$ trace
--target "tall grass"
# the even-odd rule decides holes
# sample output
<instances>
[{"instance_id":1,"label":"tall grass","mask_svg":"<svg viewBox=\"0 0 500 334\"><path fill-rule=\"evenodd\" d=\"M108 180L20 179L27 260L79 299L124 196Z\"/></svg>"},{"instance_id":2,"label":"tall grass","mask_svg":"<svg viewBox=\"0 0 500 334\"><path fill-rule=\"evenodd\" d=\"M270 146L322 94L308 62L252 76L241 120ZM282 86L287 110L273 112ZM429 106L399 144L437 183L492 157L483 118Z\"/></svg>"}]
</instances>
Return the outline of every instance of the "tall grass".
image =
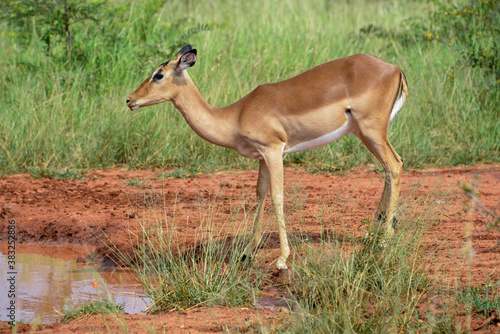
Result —
<instances>
[{"instance_id":1,"label":"tall grass","mask_svg":"<svg viewBox=\"0 0 500 334\"><path fill-rule=\"evenodd\" d=\"M415 231L415 226L400 234L388 243L380 230L376 230L367 237L352 244L344 242L323 243L318 247L307 247L303 257L299 257L293 262L297 276L291 289L298 308L292 318L295 326L294 332L311 332L332 333L349 332L358 333L362 332L381 333L400 331L405 332L415 325L417 309L428 295L431 283L427 271L426 264L422 260L420 233Z\"/></svg>"},{"instance_id":2,"label":"tall grass","mask_svg":"<svg viewBox=\"0 0 500 334\"><path fill-rule=\"evenodd\" d=\"M282 295L290 307L289 313L280 315L280 322L271 330L264 321L259 325L258 332L299 333L384 333L393 332L416 333L458 333L471 326L459 317L479 311L485 319L499 304L498 284L489 282L479 286L450 286L446 272L441 273L428 251L425 235L432 231L434 224L453 198L454 194L431 189L425 196L406 196L400 206L398 232L391 238L386 238L383 231L368 220L361 222L362 236L355 237L351 228L326 229L327 222L334 221L348 226L350 218L342 211L331 210L317 216L311 224L322 231L319 237L302 226L292 239L292 253L289 271L276 276L268 261L270 243L266 239L251 261L241 262L246 243L251 239L245 237L249 228L246 212L247 203L238 204L226 222L217 221L219 195L206 204L200 204L199 227L187 231L174 207L163 207L160 200L145 207L137 226L137 234L131 238L132 254L122 254L117 251L117 256L133 269L152 303L148 310L153 313L215 306L244 307L258 306L262 291L271 286L276 298ZM295 196L292 205L299 207L303 204L304 190L294 185L291 190ZM307 213L297 219L302 221ZM330 195L324 201L331 201Z\"/></svg>"},{"instance_id":3,"label":"tall grass","mask_svg":"<svg viewBox=\"0 0 500 334\"><path fill-rule=\"evenodd\" d=\"M144 211L144 217L137 222L138 232L131 242L134 252L125 254L113 246L117 258L123 263L132 268L151 303L146 311L153 313L175 310L187 310L203 306L248 307L255 304L266 271L259 266L242 260L245 249L250 238L246 238L248 224L245 217L243 222L232 221L241 215L234 213L227 222L217 226L215 218L218 210L215 202L204 208L200 208L200 226L193 231L190 227L183 234L178 231L183 230L175 214L176 209L155 204ZM165 214L173 210L174 214L172 218Z\"/></svg>"},{"instance_id":4,"label":"tall grass","mask_svg":"<svg viewBox=\"0 0 500 334\"><path fill-rule=\"evenodd\" d=\"M331 230L323 235L318 245L307 241L295 244L291 266L293 270L289 288L290 296L290 304L294 306L289 322L281 332L288 333L350 333L433 332L444 322L454 328L455 314L450 310L437 315L424 307L430 299L435 298L441 282L430 275L431 260L425 251L424 236L435 223L450 197L448 193L438 193L431 190L425 197L407 196L400 205L398 231L394 237L388 239L380 226L374 226L370 220L364 220L359 227L363 232L363 237L345 236L341 231ZM321 223L332 220L346 224L348 218L344 212L328 212L318 218ZM444 317L449 317L449 321L445 321Z\"/></svg>"},{"instance_id":5,"label":"tall grass","mask_svg":"<svg viewBox=\"0 0 500 334\"><path fill-rule=\"evenodd\" d=\"M213 146L197 137L170 103L130 112L125 105L125 99L155 67L176 52L179 45L189 42L200 52L197 64L190 71L191 76L209 103L216 106L224 106L237 100L261 83L283 80L321 63L355 53L373 54L400 66L408 77L410 94L406 105L391 128L390 139L408 167L417 167L499 162L499 132L498 86L492 85L492 78L480 68L457 66L460 53L446 43L423 38L428 30L411 28L414 20L426 21L435 7L432 3L400 1L284 1L207 1L197 3L179 0L135 2L111 0L99 8L98 20L73 24L74 48L71 61L67 56L65 43L54 38L49 52L40 37L44 28L42 20L33 18L19 25L5 19L0 26L0 173L26 172L29 168L81 170L125 164L132 167L170 166L202 169L249 168L256 164L230 150ZM285 163L299 163L321 168L345 168L375 160L356 137L350 136L315 151L291 154ZM369 26L395 33L383 35L362 32Z\"/></svg>"}]
</instances>

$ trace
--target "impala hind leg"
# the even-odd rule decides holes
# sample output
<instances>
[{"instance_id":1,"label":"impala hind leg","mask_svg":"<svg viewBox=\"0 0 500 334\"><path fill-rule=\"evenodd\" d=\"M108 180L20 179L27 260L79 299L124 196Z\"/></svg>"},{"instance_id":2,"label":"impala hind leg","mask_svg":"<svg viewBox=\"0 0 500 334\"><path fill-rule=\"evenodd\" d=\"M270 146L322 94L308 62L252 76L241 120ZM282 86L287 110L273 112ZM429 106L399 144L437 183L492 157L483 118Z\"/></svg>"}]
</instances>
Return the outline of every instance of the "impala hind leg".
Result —
<instances>
[{"instance_id":1,"label":"impala hind leg","mask_svg":"<svg viewBox=\"0 0 500 334\"><path fill-rule=\"evenodd\" d=\"M276 264L278 269L287 269L286 261L290 254L285 223L284 212L283 170L282 146L280 144L276 149L267 151L265 155L264 153L265 162L269 171L270 188L272 200L276 215L279 233L280 245L280 254Z\"/></svg>"},{"instance_id":2,"label":"impala hind leg","mask_svg":"<svg viewBox=\"0 0 500 334\"><path fill-rule=\"evenodd\" d=\"M252 250L258 246L261 240L262 234L262 223L264 212L265 203L270 187L270 180L269 171L265 162L265 160L259 160L259 171L256 192L258 201L251 233L252 236L249 244L246 248L244 252L244 259L251 256Z\"/></svg>"},{"instance_id":3,"label":"impala hind leg","mask_svg":"<svg viewBox=\"0 0 500 334\"><path fill-rule=\"evenodd\" d=\"M385 221L385 228L389 237L394 234L395 223L397 222L395 215L398 203L401 177L403 162L390 143L386 133L384 130L383 135L378 132L373 132L366 134L362 132L359 136L368 149L373 153L383 166L385 174L385 183L381 199L377 211L377 218L381 224Z\"/></svg>"}]
</instances>

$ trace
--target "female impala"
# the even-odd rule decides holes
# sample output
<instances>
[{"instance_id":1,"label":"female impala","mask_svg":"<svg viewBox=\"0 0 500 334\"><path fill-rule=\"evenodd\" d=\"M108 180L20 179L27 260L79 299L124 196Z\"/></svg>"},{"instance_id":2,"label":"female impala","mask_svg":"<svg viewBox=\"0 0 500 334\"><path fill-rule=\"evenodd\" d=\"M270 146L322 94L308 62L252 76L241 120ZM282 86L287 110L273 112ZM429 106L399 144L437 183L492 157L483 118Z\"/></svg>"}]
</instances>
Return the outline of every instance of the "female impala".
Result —
<instances>
[{"instance_id":1,"label":"female impala","mask_svg":"<svg viewBox=\"0 0 500 334\"><path fill-rule=\"evenodd\" d=\"M132 110L170 100L182 114L192 129L201 137L214 144L234 149L247 158L259 160L257 191L258 204L255 223L252 229L252 242L246 250L244 255L249 256L252 250L260 242L265 200L270 189L278 223L281 251L277 263L278 269L287 269L286 262L290 252L287 239L283 209L283 154L312 149L328 144L347 134L356 134L383 165L386 177L381 200L377 210L378 219L385 222L385 229L390 237L394 232L395 212L397 205L403 161L391 146L387 136L388 127L404 104L407 94L407 85L405 77L399 67L383 61L375 56L359 54L322 64L282 82L261 85L237 102L224 108L211 107L203 98L191 80L186 70L195 64L197 51L188 45L180 50L175 59L160 64L127 100L127 104Z\"/></svg>"}]
</instances>

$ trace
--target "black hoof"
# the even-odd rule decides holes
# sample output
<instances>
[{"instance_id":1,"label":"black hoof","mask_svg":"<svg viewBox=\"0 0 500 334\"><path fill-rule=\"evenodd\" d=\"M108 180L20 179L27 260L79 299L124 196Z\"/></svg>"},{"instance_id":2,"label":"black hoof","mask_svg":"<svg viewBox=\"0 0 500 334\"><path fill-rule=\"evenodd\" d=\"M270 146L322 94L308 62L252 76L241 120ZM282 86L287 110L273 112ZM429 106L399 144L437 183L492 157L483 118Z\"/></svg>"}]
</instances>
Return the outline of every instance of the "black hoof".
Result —
<instances>
[{"instance_id":1,"label":"black hoof","mask_svg":"<svg viewBox=\"0 0 500 334\"><path fill-rule=\"evenodd\" d=\"M397 218L395 216L393 219L392 225L393 229L397 229L399 222Z\"/></svg>"},{"instance_id":2,"label":"black hoof","mask_svg":"<svg viewBox=\"0 0 500 334\"><path fill-rule=\"evenodd\" d=\"M241 258L241 262L250 262L252 260L252 256L247 256L245 253Z\"/></svg>"},{"instance_id":3,"label":"black hoof","mask_svg":"<svg viewBox=\"0 0 500 334\"><path fill-rule=\"evenodd\" d=\"M380 223L384 223L386 220L386 218L385 213L379 213L377 217L377 219ZM393 229L397 229L397 227L399 224L399 222L397 218L395 216L392 221L392 225Z\"/></svg>"}]
</instances>

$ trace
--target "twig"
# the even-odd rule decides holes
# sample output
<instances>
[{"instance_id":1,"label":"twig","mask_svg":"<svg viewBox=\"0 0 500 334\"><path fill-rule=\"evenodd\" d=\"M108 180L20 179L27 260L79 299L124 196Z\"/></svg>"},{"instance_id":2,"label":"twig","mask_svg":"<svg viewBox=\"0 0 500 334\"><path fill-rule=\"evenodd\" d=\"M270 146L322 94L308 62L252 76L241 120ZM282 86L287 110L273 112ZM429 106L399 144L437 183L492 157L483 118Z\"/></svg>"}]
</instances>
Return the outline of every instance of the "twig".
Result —
<instances>
[{"instance_id":1,"label":"twig","mask_svg":"<svg viewBox=\"0 0 500 334\"><path fill-rule=\"evenodd\" d=\"M484 321L481 325L473 329L476 330L474 331L478 330L491 323L492 321L493 320L498 317L500 320L500 311L496 310L498 311L494 311L491 316Z\"/></svg>"}]
</instances>

